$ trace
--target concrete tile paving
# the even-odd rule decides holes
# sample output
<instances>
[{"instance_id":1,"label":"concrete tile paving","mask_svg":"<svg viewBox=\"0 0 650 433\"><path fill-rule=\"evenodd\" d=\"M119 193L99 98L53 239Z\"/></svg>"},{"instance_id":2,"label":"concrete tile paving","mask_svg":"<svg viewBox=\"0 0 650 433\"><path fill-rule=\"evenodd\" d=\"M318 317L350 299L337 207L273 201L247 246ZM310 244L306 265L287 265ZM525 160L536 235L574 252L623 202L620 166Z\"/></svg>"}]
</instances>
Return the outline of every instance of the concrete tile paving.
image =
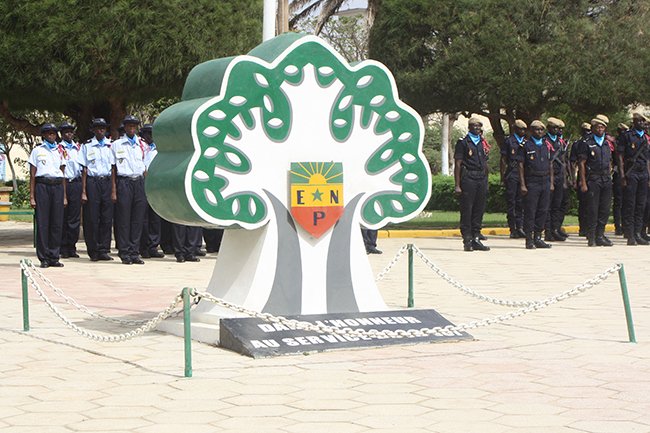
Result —
<instances>
[{"instance_id":1,"label":"concrete tile paving","mask_svg":"<svg viewBox=\"0 0 650 433\"><path fill-rule=\"evenodd\" d=\"M124 343L99 343L83 338L64 326L30 290L31 332L22 332L19 259L36 257L30 243L31 225L4 221L0 225L0 348L0 431L5 432L240 432L392 432L575 433L650 432L650 345L645 341L650 330L650 293L647 282L650 247L627 247L619 236L613 248L587 248L583 239L574 236L546 251L526 251L521 241L492 236L487 243L493 251L464 253L457 238L379 239L385 255L368 257L377 274L405 242L415 243L440 269L476 291L505 299L542 299L569 289L620 261L625 264L638 344L628 343L617 274L579 296L516 319L470 331L477 341L388 347L255 360L203 344L193 343L194 378L183 378L183 344L181 338L154 332ZM146 319L164 308L183 286L205 287L212 274L215 255L196 263L176 264L172 258L149 260L145 266L123 266L118 262L92 263L85 258L66 260L64 269L45 269L44 274L76 300L94 310L122 318ZM447 283L415 257L415 307L433 308L457 324L505 314L512 309L477 301ZM390 308L406 308L406 255L378 286ZM52 298L75 324L96 330L122 332L118 326L102 324L71 308L49 291Z\"/></svg>"}]
</instances>

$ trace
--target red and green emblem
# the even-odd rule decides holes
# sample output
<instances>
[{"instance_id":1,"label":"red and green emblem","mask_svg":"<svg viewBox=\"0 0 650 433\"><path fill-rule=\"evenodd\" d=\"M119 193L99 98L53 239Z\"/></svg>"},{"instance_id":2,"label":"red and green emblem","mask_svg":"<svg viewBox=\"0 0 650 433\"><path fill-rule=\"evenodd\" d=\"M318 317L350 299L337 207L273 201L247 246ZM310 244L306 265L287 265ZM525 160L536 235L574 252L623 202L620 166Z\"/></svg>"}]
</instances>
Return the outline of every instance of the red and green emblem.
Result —
<instances>
[{"instance_id":1,"label":"red and green emblem","mask_svg":"<svg viewBox=\"0 0 650 433\"><path fill-rule=\"evenodd\" d=\"M338 221L344 211L343 192L343 178L342 163L324 162L300 162L291 164L290 179L290 193L291 213L295 221L304 229L313 236L317 238L321 236Z\"/></svg>"}]
</instances>

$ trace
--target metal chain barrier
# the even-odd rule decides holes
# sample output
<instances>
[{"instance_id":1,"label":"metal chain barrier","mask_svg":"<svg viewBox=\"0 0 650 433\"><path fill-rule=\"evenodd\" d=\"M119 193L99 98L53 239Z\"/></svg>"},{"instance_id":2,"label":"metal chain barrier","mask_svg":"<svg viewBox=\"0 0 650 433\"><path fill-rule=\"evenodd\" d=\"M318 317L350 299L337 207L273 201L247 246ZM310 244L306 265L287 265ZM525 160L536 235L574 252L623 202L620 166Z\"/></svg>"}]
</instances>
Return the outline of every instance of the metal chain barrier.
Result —
<instances>
[{"instance_id":1,"label":"metal chain barrier","mask_svg":"<svg viewBox=\"0 0 650 433\"><path fill-rule=\"evenodd\" d=\"M182 301L182 297L179 293L174 299L165 309L139 327L126 333L108 335L98 334L87 330L78 326L65 317L62 313L43 291L34 277L32 270L34 267L31 261L23 260L21 266L23 272L30 284L41 298L55 315L67 326L82 336L100 342L120 342L129 340L152 330L163 320L171 315L173 311Z\"/></svg>"},{"instance_id":2,"label":"metal chain barrier","mask_svg":"<svg viewBox=\"0 0 650 433\"><path fill-rule=\"evenodd\" d=\"M594 285L599 284L613 274L619 271L621 265L617 264L612 267L579 285L560 294L541 300L511 300L501 299L482 294L472 289L465 286L443 271L437 266L416 246L411 246L416 254L427 266L444 280L454 287L458 288L462 292L479 300L502 306L513 307L524 307L547 302L552 299L563 300L580 292L584 291L583 286L590 288Z\"/></svg>"},{"instance_id":3,"label":"metal chain barrier","mask_svg":"<svg viewBox=\"0 0 650 433\"><path fill-rule=\"evenodd\" d=\"M408 247L409 246L405 245L401 247L393 258L388 264L377 276L375 280L376 281L381 281L388 274L404 253L408 250Z\"/></svg>"},{"instance_id":4,"label":"metal chain barrier","mask_svg":"<svg viewBox=\"0 0 650 433\"><path fill-rule=\"evenodd\" d=\"M122 319L103 315L89 309L85 306L80 304L74 299L65 294L62 290L54 285L52 281L48 278L30 261L21 262L21 267L25 270L29 267L30 274L34 275L46 284L55 294L64 299L67 304L85 313L94 318L117 324L128 326L141 326L149 322L152 319ZM176 317L182 314L184 310L180 309L172 313L169 317ZM200 299L198 297L193 300L192 306L197 305Z\"/></svg>"}]
</instances>

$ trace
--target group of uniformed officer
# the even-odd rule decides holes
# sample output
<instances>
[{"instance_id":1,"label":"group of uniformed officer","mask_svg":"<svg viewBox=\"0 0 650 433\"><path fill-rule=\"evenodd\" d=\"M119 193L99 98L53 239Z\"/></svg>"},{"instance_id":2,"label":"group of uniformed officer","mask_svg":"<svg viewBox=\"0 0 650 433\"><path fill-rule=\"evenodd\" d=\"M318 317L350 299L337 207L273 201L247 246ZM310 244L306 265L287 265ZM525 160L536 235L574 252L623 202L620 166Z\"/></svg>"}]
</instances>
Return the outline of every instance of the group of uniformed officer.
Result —
<instances>
[{"instance_id":1,"label":"group of uniformed officer","mask_svg":"<svg viewBox=\"0 0 650 433\"><path fill-rule=\"evenodd\" d=\"M507 205L507 218L511 238L525 238L526 249L551 248L550 241L565 241L568 236L562 226L569 204L570 188L576 189L579 202L580 236L586 236L588 246L613 246L612 241L604 234L614 195L614 216L617 235L625 235L628 245L649 245L650 238L646 232L650 218L649 182L650 164L650 136L647 131L648 121L644 114L637 112L632 115L632 130L624 124L618 125L616 138L607 133L609 118L599 114L589 123L582 123L582 136L571 144L563 137L564 121L553 117L549 118L545 126L540 120L531 121L530 128L523 120L516 120L501 149L500 174L504 186ZM465 251L488 251L489 247L481 242L481 226L486 201L489 145L482 136L482 121L474 116L469 121L468 135L457 142L455 150L455 189L460 201L460 227Z\"/></svg>"},{"instance_id":2,"label":"group of uniformed officer","mask_svg":"<svg viewBox=\"0 0 650 433\"><path fill-rule=\"evenodd\" d=\"M76 249L82 219L87 252L91 261L110 261L112 229L115 233L115 244L122 264L144 264L143 258L161 258L165 255L157 249L161 244L174 254L178 262L199 262L197 255L206 255L202 250L202 229L163 222L148 204L144 188L144 178L151 162L157 154L156 146L153 141L151 124L146 124L138 131L140 120L128 114L122 122L123 135L112 141L107 137L108 123L102 118L93 119L91 125L94 137L80 145L74 141L74 126L64 121L59 127L48 122L41 127L42 145L35 147L29 156L30 172L30 205L34 208L37 228L36 251L42 267L64 267L59 258L79 258ZM220 241L220 232L211 230L208 252L218 252ZM57 132L61 132L61 140L57 142Z\"/></svg>"}]
</instances>

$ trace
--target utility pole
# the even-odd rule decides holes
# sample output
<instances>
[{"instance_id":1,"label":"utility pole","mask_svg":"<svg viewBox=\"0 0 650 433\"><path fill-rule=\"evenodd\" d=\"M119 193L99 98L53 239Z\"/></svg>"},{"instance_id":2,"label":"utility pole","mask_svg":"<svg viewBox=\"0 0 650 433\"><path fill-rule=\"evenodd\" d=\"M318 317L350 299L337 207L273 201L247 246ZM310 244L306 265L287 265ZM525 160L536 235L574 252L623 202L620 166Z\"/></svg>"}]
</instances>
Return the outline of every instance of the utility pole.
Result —
<instances>
[{"instance_id":1,"label":"utility pole","mask_svg":"<svg viewBox=\"0 0 650 433\"><path fill-rule=\"evenodd\" d=\"M277 0L264 0L263 9L263 42L273 38L276 33L276 12Z\"/></svg>"}]
</instances>

